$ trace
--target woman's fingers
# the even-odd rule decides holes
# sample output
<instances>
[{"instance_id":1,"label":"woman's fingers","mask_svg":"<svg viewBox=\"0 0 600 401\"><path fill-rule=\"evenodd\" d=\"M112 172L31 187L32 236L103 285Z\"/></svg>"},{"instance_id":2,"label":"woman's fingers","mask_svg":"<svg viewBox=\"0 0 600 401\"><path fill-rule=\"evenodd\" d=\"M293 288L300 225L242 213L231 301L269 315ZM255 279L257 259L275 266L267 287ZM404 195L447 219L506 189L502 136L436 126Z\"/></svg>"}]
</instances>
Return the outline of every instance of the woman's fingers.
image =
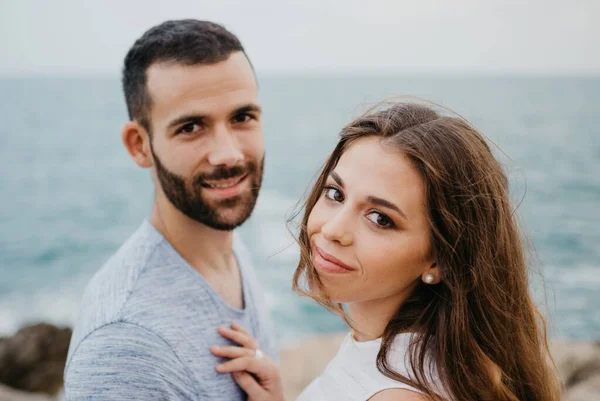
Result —
<instances>
[{"instance_id":1,"label":"woman's fingers","mask_svg":"<svg viewBox=\"0 0 600 401\"><path fill-rule=\"evenodd\" d=\"M275 381L279 380L279 372L277 366L268 356L258 359L253 356L243 356L238 358L230 360L216 366L215 369L221 373L228 373L244 371L255 374L262 385L264 381Z\"/></svg>"},{"instance_id":2,"label":"woman's fingers","mask_svg":"<svg viewBox=\"0 0 600 401\"><path fill-rule=\"evenodd\" d=\"M219 326L218 331L222 336L229 339L234 342L239 344L242 346L253 350L258 348L257 344L254 338L248 334L222 326Z\"/></svg>"},{"instance_id":3,"label":"woman's fingers","mask_svg":"<svg viewBox=\"0 0 600 401\"><path fill-rule=\"evenodd\" d=\"M213 355L221 357L234 359L235 358L239 358L245 356L255 356L255 351L246 348L234 346L211 346L210 350Z\"/></svg>"},{"instance_id":4,"label":"woman's fingers","mask_svg":"<svg viewBox=\"0 0 600 401\"><path fill-rule=\"evenodd\" d=\"M247 394L249 399L262 400L267 399L267 395L265 390L259 385L252 375L246 372L235 372L231 374L233 378L236 382Z\"/></svg>"},{"instance_id":5,"label":"woman's fingers","mask_svg":"<svg viewBox=\"0 0 600 401\"><path fill-rule=\"evenodd\" d=\"M244 370L254 373L256 373L255 370L257 370L257 366L255 365L258 360L256 358L249 356L242 356L242 357L230 360L221 364L216 366L215 368L217 372L224 373L240 372Z\"/></svg>"},{"instance_id":6,"label":"woman's fingers","mask_svg":"<svg viewBox=\"0 0 600 401\"><path fill-rule=\"evenodd\" d=\"M234 322L233 324L232 322L231 328L236 331L238 331L251 337L253 337L252 336L248 330L247 330L236 322Z\"/></svg>"},{"instance_id":7,"label":"woman's fingers","mask_svg":"<svg viewBox=\"0 0 600 401\"><path fill-rule=\"evenodd\" d=\"M222 373L231 373L236 382L247 392L249 401L284 400L280 376L278 368L274 361L266 355L261 358L257 358L254 356L244 356L233 359L216 366L216 371ZM241 353L238 347L227 347L231 353Z\"/></svg>"},{"instance_id":8,"label":"woman's fingers","mask_svg":"<svg viewBox=\"0 0 600 401\"><path fill-rule=\"evenodd\" d=\"M254 357L250 356L244 356L225 362L216 366L216 370L221 373L227 373L243 371L248 371L254 373L258 373L260 370L259 360Z\"/></svg>"}]
</instances>

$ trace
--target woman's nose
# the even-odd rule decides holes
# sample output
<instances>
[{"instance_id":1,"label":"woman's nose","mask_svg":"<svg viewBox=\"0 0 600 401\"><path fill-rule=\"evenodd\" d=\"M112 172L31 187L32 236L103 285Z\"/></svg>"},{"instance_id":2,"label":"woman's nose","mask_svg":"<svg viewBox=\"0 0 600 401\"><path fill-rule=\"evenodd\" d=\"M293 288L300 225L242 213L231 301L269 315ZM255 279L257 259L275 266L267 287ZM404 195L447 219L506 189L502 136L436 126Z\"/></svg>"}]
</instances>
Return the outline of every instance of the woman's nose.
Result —
<instances>
[{"instance_id":1,"label":"woman's nose","mask_svg":"<svg viewBox=\"0 0 600 401\"><path fill-rule=\"evenodd\" d=\"M349 221L349 216L347 216L343 210L341 210L323 225L321 229L322 234L325 239L332 242L338 242L340 245L345 246L352 244L354 235L352 226Z\"/></svg>"}]
</instances>

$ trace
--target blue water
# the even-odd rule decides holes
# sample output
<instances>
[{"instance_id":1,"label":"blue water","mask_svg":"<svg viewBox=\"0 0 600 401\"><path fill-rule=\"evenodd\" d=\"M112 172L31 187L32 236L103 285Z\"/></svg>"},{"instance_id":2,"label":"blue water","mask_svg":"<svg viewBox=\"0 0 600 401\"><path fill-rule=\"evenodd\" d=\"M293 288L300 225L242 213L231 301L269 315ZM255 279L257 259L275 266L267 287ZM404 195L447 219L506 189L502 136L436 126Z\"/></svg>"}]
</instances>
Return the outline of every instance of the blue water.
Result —
<instances>
[{"instance_id":1,"label":"blue water","mask_svg":"<svg viewBox=\"0 0 600 401\"><path fill-rule=\"evenodd\" d=\"M335 142L339 128L362 110L364 105L392 95L412 94L438 101L467 117L506 152L501 156L511 176L514 202L523 201L520 208L527 231L533 239L545 285L545 293L536 275L532 287L543 310L549 315L552 335L577 338L600 338L600 210L600 127L600 79L554 78L280 78L261 78L261 98L265 111L267 158L265 182L254 216L241 230L252 252L266 291L281 342L311 333L344 329L339 319L308 301L297 298L289 288L298 253L284 223ZM0 78L0 228L0 333L10 333L22 324L41 319L61 324L71 324L75 316L85 282L136 228L151 208L152 188L149 173L136 167L121 145L119 131L126 116L118 79Z\"/></svg>"}]
</instances>

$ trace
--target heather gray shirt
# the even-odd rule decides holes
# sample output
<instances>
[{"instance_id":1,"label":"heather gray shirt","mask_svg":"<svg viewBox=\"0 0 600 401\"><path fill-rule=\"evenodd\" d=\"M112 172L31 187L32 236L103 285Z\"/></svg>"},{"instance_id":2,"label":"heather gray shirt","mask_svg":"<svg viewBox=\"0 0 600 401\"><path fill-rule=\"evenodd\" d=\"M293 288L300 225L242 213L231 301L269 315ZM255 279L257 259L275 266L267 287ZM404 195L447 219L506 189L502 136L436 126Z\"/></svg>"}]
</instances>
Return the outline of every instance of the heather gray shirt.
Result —
<instances>
[{"instance_id":1,"label":"heather gray shirt","mask_svg":"<svg viewBox=\"0 0 600 401\"><path fill-rule=\"evenodd\" d=\"M219 360L209 353L209 345L228 343L217 332L218 325L238 322L250 330L258 340L262 350L273 358L277 357L270 324L262 294L250 263L250 258L238 237L234 234L234 252L241 272L245 306L244 310L233 308L226 304L207 282L181 257L169 243L146 219L141 226L93 278L84 293L81 309L71 341L65 372L65 395L67 400L242 400L246 396L228 374L217 374L214 369Z\"/></svg>"}]
</instances>

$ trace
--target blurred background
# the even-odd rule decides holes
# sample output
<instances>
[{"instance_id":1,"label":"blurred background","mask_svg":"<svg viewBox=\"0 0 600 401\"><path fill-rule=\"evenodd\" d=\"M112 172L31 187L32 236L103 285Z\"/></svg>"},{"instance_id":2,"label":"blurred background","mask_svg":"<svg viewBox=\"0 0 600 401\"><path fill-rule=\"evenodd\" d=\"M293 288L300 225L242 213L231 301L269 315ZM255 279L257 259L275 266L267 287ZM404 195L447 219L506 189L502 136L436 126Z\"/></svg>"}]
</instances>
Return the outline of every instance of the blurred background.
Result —
<instances>
[{"instance_id":1,"label":"blurred background","mask_svg":"<svg viewBox=\"0 0 600 401\"><path fill-rule=\"evenodd\" d=\"M228 1L16 1L0 0L0 335L13 335L21 326L39 321L70 327L76 316L80 297L88 280L149 214L152 198L150 173L135 166L120 142L120 126L128 119L119 80L123 57L135 40L148 28L167 19L194 18L220 22L240 37L258 73L268 156L264 183L255 214L241 229L266 292L280 344L288 344L308 335L344 330L339 318L291 292L291 278L298 256L285 222L335 143L340 128L372 103L390 96L414 95L441 103L475 123L504 153L497 151L511 177L514 204L519 204L524 226L535 247L540 274L532 278L536 298L548 316L552 338L600 340L600 129L597 121L600 116L600 2L593 0L562 1L550 0L454 0L386 1L380 0Z\"/></svg>"}]
</instances>

